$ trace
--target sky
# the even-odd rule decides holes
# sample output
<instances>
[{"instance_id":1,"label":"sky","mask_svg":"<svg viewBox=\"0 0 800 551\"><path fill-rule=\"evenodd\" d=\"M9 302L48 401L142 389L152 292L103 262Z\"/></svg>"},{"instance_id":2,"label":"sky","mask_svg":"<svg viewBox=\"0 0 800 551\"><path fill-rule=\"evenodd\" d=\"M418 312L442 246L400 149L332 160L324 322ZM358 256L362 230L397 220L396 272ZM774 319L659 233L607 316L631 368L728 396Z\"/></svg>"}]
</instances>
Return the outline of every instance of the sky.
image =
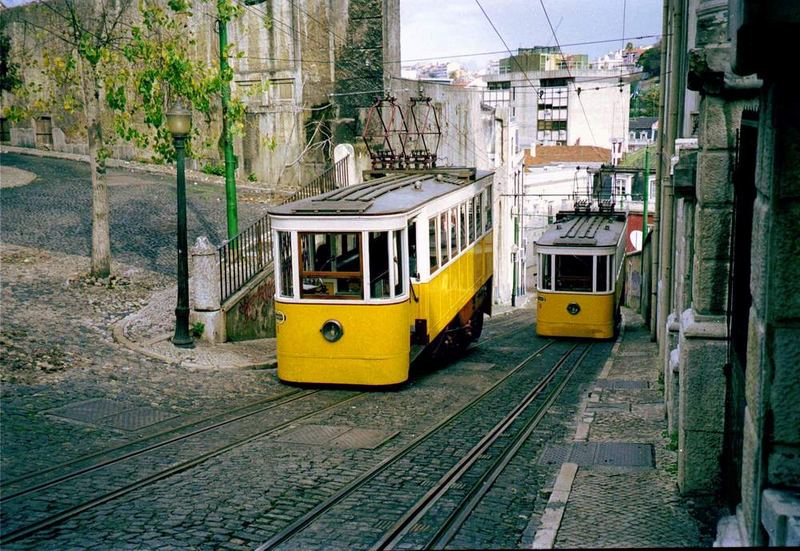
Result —
<instances>
[{"instance_id":1,"label":"sky","mask_svg":"<svg viewBox=\"0 0 800 551\"><path fill-rule=\"evenodd\" d=\"M417 59L433 57L467 63L474 69L483 68L489 60L508 56L501 53L490 55L464 57L464 54L495 51L505 51L505 47L482 12L476 0L400 0L401 20L401 56L404 63ZM586 53L591 60L622 47L623 25L623 9L625 13L625 37L660 35L663 0L543 0L559 42L566 53ZM540 0L478 0L513 53L520 47L556 45L544 14ZM602 44L571 46L565 44L601 40L613 40ZM654 44L658 37L630 41L637 45Z\"/></svg>"}]
</instances>

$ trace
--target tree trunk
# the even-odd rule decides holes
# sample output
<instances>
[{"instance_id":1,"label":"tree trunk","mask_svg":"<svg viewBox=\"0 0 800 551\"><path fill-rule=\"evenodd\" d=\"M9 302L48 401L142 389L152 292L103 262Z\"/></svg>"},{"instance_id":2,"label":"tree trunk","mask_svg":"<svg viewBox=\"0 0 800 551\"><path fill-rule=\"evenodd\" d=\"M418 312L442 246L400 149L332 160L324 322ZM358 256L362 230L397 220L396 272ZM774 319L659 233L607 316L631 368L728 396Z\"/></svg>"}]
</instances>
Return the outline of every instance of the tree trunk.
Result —
<instances>
[{"instance_id":1,"label":"tree trunk","mask_svg":"<svg viewBox=\"0 0 800 551\"><path fill-rule=\"evenodd\" d=\"M105 156L103 152L103 142L100 99L101 93L101 84L96 75L92 74L87 78L83 78L87 119L88 142L92 189L92 232L91 275L95 277L108 277L111 272L111 261L109 219L109 207L107 189L105 178Z\"/></svg>"}]
</instances>

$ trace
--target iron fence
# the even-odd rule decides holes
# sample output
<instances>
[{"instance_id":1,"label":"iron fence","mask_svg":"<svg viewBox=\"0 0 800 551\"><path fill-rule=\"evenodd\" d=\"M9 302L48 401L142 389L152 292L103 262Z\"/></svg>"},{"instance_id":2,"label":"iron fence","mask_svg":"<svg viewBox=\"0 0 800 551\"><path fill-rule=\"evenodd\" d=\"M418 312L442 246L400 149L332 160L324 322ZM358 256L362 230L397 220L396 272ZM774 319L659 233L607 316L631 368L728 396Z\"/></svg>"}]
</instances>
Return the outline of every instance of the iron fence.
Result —
<instances>
[{"instance_id":1,"label":"iron fence","mask_svg":"<svg viewBox=\"0 0 800 551\"><path fill-rule=\"evenodd\" d=\"M224 302L244 286L254 277L271 263L273 258L270 223L267 214L226 242L218 248L220 279L220 291L221 301ZM310 183L302 188L281 203L286 203L310 197L348 185L347 156L327 169Z\"/></svg>"}]
</instances>

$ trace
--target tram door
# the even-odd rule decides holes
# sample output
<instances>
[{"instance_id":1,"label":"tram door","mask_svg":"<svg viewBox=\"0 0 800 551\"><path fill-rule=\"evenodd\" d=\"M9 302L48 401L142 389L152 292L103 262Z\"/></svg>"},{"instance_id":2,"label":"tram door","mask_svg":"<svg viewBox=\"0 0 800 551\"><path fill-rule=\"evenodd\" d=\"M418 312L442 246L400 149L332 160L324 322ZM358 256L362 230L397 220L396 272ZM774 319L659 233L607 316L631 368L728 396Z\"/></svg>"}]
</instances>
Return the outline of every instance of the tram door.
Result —
<instances>
[{"instance_id":1,"label":"tram door","mask_svg":"<svg viewBox=\"0 0 800 551\"><path fill-rule=\"evenodd\" d=\"M732 511L740 501L742 465L741 456L745 403L745 382L749 310L752 303L749 286L750 278L753 204L756 196L755 177L758 113L745 111L737 139L736 163L734 171L734 218L732 232L732 277L729 291L728 318L729 339L728 346L728 362L725 367L726 381L725 432L723 460L723 479L728 481L726 499Z\"/></svg>"}]
</instances>

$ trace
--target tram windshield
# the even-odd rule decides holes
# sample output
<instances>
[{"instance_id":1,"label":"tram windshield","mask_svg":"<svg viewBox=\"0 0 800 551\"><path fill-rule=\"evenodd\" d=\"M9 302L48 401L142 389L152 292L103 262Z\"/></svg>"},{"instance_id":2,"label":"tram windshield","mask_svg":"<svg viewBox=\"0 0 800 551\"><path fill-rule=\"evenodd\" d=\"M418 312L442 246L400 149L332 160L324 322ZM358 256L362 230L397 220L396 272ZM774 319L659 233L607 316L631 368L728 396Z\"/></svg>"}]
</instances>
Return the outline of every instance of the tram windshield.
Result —
<instances>
[{"instance_id":1,"label":"tram windshield","mask_svg":"<svg viewBox=\"0 0 800 551\"><path fill-rule=\"evenodd\" d=\"M330 298L359 299L363 298L363 265L361 257L361 233L300 233L301 263L301 298Z\"/></svg>"},{"instance_id":2,"label":"tram windshield","mask_svg":"<svg viewBox=\"0 0 800 551\"><path fill-rule=\"evenodd\" d=\"M555 284L555 291L592 292L592 284L593 256L583 255L556 255Z\"/></svg>"}]
</instances>

